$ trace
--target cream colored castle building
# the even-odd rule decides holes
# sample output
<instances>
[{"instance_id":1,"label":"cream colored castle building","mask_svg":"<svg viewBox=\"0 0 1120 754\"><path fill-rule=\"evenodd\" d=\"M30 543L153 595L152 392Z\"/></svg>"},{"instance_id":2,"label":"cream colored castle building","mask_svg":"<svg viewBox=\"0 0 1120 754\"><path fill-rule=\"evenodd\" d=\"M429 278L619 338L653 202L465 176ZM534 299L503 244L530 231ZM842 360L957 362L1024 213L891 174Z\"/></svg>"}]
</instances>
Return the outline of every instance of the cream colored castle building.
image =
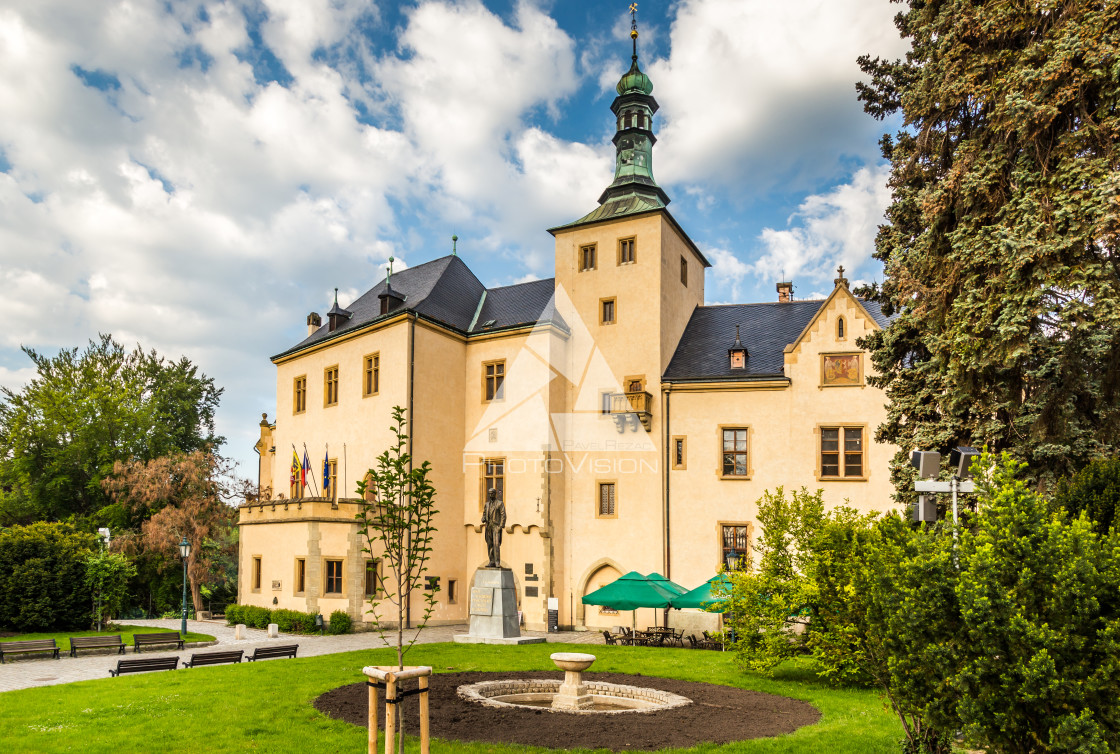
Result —
<instances>
[{"instance_id":1,"label":"cream colored castle building","mask_svg":"<svg viewBox=\"0 0 1120 754\"><path fill-rule=\"evenodd\" d=\"M260 499L240 507L240 603L324 613L340 609L364 621L380 560L357 534L358 483L390 443L391 411L397 405L409 412L409 449L416 461L430 461L438 510L433 556L427 573L439 586L432 623L466 623L472 575L488 561L479 520L487 488L498 488L508 510L501 559L514 573L525 628L544 629L551 597L562 627L599 628L630 621L603 608L582 605L581 597L631 570L660 573L690 589L751 555L759 496L778 487L822 489L827 504L886 511L892 493L887 465L896 448L873 441L874 428L885 418L885 395L865 380L872 364L856 340L889 324L876 305L854 297L841 273L824 301L794 301L791 283L777 283L777 301L756 304L704 306L704 275L709 262L666 208L670 200L652 177L653 117L658 105L635 56L611 108L617 120L615 178L590 214L549 231L555 239L555 278L489 289L453 254L392 274L343 309L336 303L324 321L310 314L306 339L276 356L276 419L260 423ZM293 451L302 460L306 449L313 472L307 486L292 482ZM411 612L419 618L422 600L416 597ZM637 618L652 623L652 610Z\"/></svg>"}]
</instances>

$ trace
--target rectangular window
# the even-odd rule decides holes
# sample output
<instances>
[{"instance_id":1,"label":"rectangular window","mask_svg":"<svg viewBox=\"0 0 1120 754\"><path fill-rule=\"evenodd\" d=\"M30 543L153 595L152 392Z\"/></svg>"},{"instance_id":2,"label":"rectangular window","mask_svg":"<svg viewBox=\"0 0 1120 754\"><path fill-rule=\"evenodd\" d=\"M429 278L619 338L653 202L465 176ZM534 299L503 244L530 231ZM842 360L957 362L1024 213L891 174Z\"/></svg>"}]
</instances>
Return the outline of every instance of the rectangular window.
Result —
<instances>
[{"instance_id":1,"label":"rectangular window","mask_svg":"<svg viewBox=\"0 0 1120 754\"><path fill-rule=\"evenodd\" d=\"M592 270L596 268L596 244L585 245L580 247L579 256L579 271Z\"/></svg>"},{"instance_id":2,"label":"rectangular window","mask_svg":"<svg viewBox=\"0 0 1120 754\"><path fill-rule=\"evenodd\" d=\"M293 472L290 478L290 498L294 500L302 498L304 495L305 489L303 484L301 475L298 469L293 468Z\"/></svg>"},{"instance_id":3,"label":"rectangular window","mask_svg":"<svg viewBox=\"0 0 1120 754\"><path fill-rule=\"evenodd\" d=\"M484 363L484 393L486 401L498 400L502 400L504 396L503 386L504 380L505 360L489 362Z\"/></svg>"},{"instance_id":4,"label":"rectangular window","mask_svg":"<svg viewBox=\"0 0 1120 754\"><path fill-rule=\"evenodd\" d=\"M729 570L737 570L743 567L749 554L748 525L722 525L722 550L722 560L721 564Z\"/></svg>"},{"instance_id":5,"label":"rectangular window","mask_svg":"<svg viewBox=\"0 0 1120 754\"><path fill-rule=\"evenodd\" d=\"M616 320L616 298L601 299L601 324L614 324Z\"/></svg>"},{"instance_id":6,"label":"rectangular window","mask_svg":"<svg viewBox=\"0 0 1120 754\"><path fill-rule=\"evenodd\" d=\"M504 488L504 459L485 459L483 462L483 472L482 487L480 499L480 511L482 509L490 489L496 489L501 500L505 501Z\"/></svg>"},{"instance_id":7,"label":"rectangular window","mask_svg":"<svg viewBox=\"0 0 1120 754\"><path fill-rule=\"evenodd\" d=\"M618 264L630 264L635 262L635 252L636 238L619 239L618 260Z\"/></svg>"},{"instance_id":8,"label":"rectangular window","mask_svg":"<svg viewBox=\"0 0 1120 754\"><path fill-rule=\"evenodd\" d=\"M327 485L329 492L328 496L330 500L337 501L339 497L337 470L337 459L329 459L327 465L328 477L329 481L329 485Z\"/></svg>"},{"instance_id":9,"label":"rectangular window","mask_svg":"<svg viewBox=\"0 0 1120 754\"><path fill-rule=\"evenodd\" d=\"M306 409L306 404L307 384L306 376L301 376L294 379L293 398L293 414L303 413Z\"/></svg>"},{"instance_id":10,"label":"rectangular window","mask_svg":"<svg viewBox=\"0 0 1120 754\"><path fill-rule=\"evenodd\" d=\"M325 579L325 588L324 592L327 594L342 594L342 572L343 562L340 560L326 560Z\"/></svg>"},{"instance_id":11,"label":"rectangular window","mask_svg":"<svg viewBox=\"0 0 1120 754\"><path fill-rule=\"evenodd\" d=\"M379 390L379 353L374 353L364 357L363 397L366 397L378 394Z\"/></svg>"},{"instance_id":12,"label":"rectangular window","mask_svg":"<svg viewBox=\"0 0 1120 754\"><path fill-rule=\"evenodd\" d=\"M682 284L687 287L688 283L688 267L687 260L682 256L680 259L680 268L681 280Z\"/></svg>"},{"instance_id":13,"label":"rectangular window","mask_svg":"<svg viewBox=\"0 0 1120 754\"><path fill-rule=\"evenodd\" d=\"M324 370L324 406L330 406L337 405L338 401L338 393L339 367L335 365Z\"/></svg>"},{"instance_id":14,"label":"rectangular window","mask_svg":"<svg viewBox=\"0 0 1120 754\"><path fill-rule=\"evenodd\" d=\"M296 560L295 591L296 595L305 593L306 581L306 559L300 558Z\"/></svg>"},{"instance_id":15,"label":"rectangular window","mask_svg":"<svg viewBox=\"0 0 1120 754\"><path fill-rule=\"evenodd\" d=\"M380 574L380 560L366 560L364 594L366 598L380 596L381 592L379 586L380 582L379 578Z\"/></svg>"},{"instance_id":16,"label":"rectangular window","mask_svg":"<svg viewBox=\"0 0 1120 754\"><path fill-rule=\"evenodd\" d=\"M672 438L671 453L672 469L683 470L687 468L686 463L686 438L683 436L677 436Z\"/></svg>"},{"instance_id":17,"label":"rectangular window","mask_svg":"<svg viewBox=\"0 0 1120 754\"><path fill-rule=\"evenodd\" d=\"M749 476L748 453L748 428L723 428L722 433L722 477L745 477Z\"/></svg>"},{"instance_id":18,"label":"rectangular window","mask_svg":"<svg viewBox=\"0 0 1120 754\"><path fill-rule=\"evenodd\" d=\"M601 518L606 517L611 518L616 517L616 486L614 482L599 483L599 496L597 517Z\"/></svg>"},{"instance_id":19,"label":"rectangular window","mask_svg":"<svg viewBox=\"0 0 1120 754\"><path fill-rule=\"evenodd\" d=\"M600 393L600 406L601 414L606 415L611 414L611 401L612 391L605 391Z\"/></svg>"},{"instance_id":20,"label":"rectangular window","mask_svg":"<svg viewBox=\"0 0 1120 754\"><path fill-rule=\"evenodd\" d=\"M457 580L449 578L447 586L447 598L449 604L457 604Z\"/></svg>"},{"instance_id":21,"label":"rectangular window","mask_svg":"<svg viewBox=\"0 0 1120 754\"><path fill-rule=\"evenodd\" d=\"M864 477L863 462L863 427L821 427L820 463L820 477L825 478L860 478Z\"/></svg>"},{"instance_id":22,"label":"rectangular window","mask_svg":"<svg viewBox=\"0 0 1120 754\"><path fill-rule=\"evenodd\" d=\"M253 559L252 582L252 590L259 591L261 587L261 556L254 556Z\"/></svg>"}]
</instances>

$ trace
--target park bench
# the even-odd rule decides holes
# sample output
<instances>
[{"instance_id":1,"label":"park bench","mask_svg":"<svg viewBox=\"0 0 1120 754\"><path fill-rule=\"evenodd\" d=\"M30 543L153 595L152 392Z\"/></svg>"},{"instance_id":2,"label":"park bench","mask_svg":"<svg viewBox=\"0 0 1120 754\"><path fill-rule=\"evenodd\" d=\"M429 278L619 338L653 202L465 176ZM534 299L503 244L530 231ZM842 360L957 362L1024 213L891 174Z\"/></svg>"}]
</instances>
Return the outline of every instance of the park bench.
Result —
<instances>
[{"instance_id":1,"label":"park bench","mask_svg":"<svg viewBox=\"0 0 1120 754\"><path fill-rule=\"evenodd\" d=\"M45 639L41 640L33 640L4 642L0 642L0 663L4 663L4 656L10 654L40 652L51 652L56 660L59 658L59 649L54 639Z\"/></svg>"},{"instance_id":2,"label":"park bench","mask_svg":"<svg viewBox=\"0 0 1120 754\"><path fill-rule=\"evenodd\" d=\"M213 652L207 653L198 653L192 654L190 660L184 663L184 668L190 668L199 666L220 664L225 663L240 663L242 659L243 650L235 651Z\"/></svg>"},{"instance_id":3,"label":"park bench","mask_svg":"<svg viewBox=\"0 0 1120 754\"><path fill-rule=\"evenodd\" d=\"M254 650L254 654L245 658L249 662L263 659L267 659L281 657L288 657L295 658L298 648L297 644L266 647L259 647Z\"/></svg>"},{"instance_id":4,"label":"park bench","mask_svg":"<svg viewBox=\"0 0 1120 754\"><path fill-rule=\"evenodd\" d=\"M179 659L177 656L167 657L123 659L117 661L117 667L109 669L111 676L115 677L125 673L143 672L159 670L173 670L177 669Z\"/></svg>"},{"instance_id":5,"label":"park bench","mask_svg":"<svg viewBox=\"0 0 1120 754\"><path fill-rule=\"evenodd\" d=\"M75 658L77 649L108 648L117 648L119 654L123 654L127 648L122 641L121 634L106 636L78 637L70 637L70 656Z\"/></svg>"},{"instance_id":6,"label":"park bench","mask_svg":"<svg viewBox=\"0 0 1120 754\"><path fill-rule=\"evenodd\" d=\"M163 644L175 644L177 649L184 649L184 641L177 632L160 632L160 633L140 634L134 634L134 652L139 652L141 646L147 646Z\"/></svg>"}]
</instances>

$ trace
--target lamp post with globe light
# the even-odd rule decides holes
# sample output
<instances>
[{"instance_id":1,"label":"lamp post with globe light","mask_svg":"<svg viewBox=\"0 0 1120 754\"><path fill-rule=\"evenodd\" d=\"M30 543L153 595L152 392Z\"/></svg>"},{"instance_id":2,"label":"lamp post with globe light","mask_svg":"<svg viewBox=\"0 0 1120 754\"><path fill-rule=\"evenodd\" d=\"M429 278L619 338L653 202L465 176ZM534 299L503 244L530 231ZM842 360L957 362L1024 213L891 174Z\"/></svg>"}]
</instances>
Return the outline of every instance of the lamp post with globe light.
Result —
<instances>
[{"instance_id":1,"label":"lamp post with globe light","mask_svg":"<svg viewBox=\"0 0 1120 754\"><path fill-rule=\"evenodd\" d=\"M183 579L182 602L181 636L185 640L187 633L187 561L191 552L191 545L184 535L179 547L183 563Z\"/></svg>"}]
</instances>

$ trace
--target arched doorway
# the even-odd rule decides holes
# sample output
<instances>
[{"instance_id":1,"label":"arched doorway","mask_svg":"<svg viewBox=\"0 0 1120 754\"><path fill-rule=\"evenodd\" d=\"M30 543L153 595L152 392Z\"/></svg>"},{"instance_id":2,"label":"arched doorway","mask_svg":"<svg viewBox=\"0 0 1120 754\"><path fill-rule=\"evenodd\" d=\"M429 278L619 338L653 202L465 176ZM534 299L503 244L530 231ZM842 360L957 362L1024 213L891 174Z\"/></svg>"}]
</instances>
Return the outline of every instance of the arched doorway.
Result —
<instances>
[{"instance_id":1,"label":"arched doorway","mask_svg":"<svg viewBox=\"0 0 1120 754\"><path fill-rule=\"evenodd\" d=\"M608 608L583 604L582 597L616 580L624 574L620 565L609 559L601 559L588 568L581 580L576 607L576 624L592 629L610 628L624 623L628 626L630 619Z\"/></svg>"}]
</instances>

